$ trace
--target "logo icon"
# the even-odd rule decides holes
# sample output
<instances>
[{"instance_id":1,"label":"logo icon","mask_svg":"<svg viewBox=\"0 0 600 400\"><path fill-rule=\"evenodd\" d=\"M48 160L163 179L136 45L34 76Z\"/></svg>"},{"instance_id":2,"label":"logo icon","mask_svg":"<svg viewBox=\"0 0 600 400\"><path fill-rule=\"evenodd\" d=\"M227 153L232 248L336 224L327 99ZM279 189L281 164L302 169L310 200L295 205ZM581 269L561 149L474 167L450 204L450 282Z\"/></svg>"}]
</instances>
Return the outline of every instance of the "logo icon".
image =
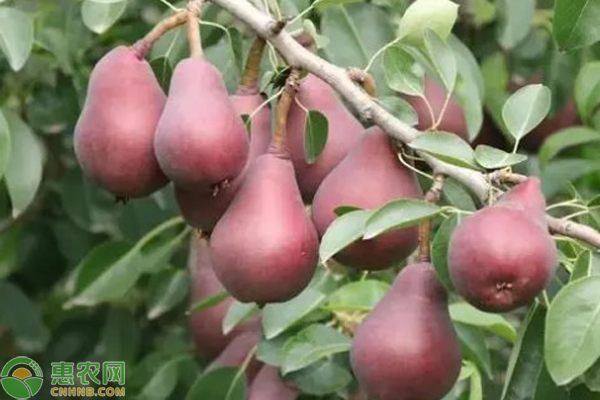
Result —
<instances>
[{"instance_id":1,"label":"logo icon","mask_svg":"<svg viewBox=\"0 0 600 400\"><path fill-rule=\"evenodd\" d=\"M27 357L16 357L8 362L3 368L0 375L0 381L6 393L16 399L29 399L39 392L43 382L43 374L41 369L35 361Z\"/></svg>"}]
</instances>

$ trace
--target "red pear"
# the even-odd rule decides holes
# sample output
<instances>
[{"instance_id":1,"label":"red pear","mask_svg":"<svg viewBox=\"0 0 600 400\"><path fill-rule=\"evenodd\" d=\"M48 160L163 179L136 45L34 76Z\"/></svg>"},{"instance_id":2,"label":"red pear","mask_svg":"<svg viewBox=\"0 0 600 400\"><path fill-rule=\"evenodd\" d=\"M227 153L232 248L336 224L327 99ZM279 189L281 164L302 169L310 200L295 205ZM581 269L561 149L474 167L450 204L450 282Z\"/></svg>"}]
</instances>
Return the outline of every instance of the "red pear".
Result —
<instances>
[{"instance_id":1,"label":"red pear","mask_svg":"<svg viewBox=\"0 0 600 400\"><path fill-rule=\"evenodd\" d=\"M254 380L249 388L248 400L295 400L299 395L297 391L284 381L281 377L278 369L267 365L264 365Z\"/></svg>"},{"instance_id":2,"label":"red pear","mask_svg":"<svg viewBox=\"0 0 600 400\"><path fill-rule=\"evenodd\" d=\"M468 128L463 109L455 99L451 97L446 108L444 115L437 128L439 130L454 133L468 141ZM424 82L424 95L430 105L436 120L438 119L443 108L447 95L446 89L431 78L426 76ZM420 130L428 130L433 124L430 113L424 101L421 97L411 96L405 96L406 99L416 111L418 115L418 123L417 128Z\"/></svg>"},{"instance_id":3,"label":"red pear","mask_svg":"<svg viewBox=\"0 0 600 400\"><path fill-rule=\"evenodd\" d=\"M153 145L156 127L165 103L165 96L149 65L145 60L141 50L135 47L119 46L108 53L98 62L91 73L85 105L76 126L74 135L76 156L83 170L95 183L119 197L130 198L146 196L167 184L168 180L160 169L154 154Z\"/></svg>"},{"instance_id":4,"label":"red pear","mask_svg":"<svg viewBox=\"0 0 600 400\"><path fill-rule=\"evenodd\" d=\"M366 209L375 209L393 200L401 198L419 198L421 193L414 174L400 163L395 149L388 136L378 126L367 130L348 155L325 179L320 186L314 198L312 208L312 218L321 237L336 217L335 209L342 206L351 206ZM361 269L374 270L385 269L404 259L416 249L418 238L418 228L409 228L386 233L374 239L357 241L336 255L335 259L343 264Z\"/></svg>"},{"instance_id":5,"label":"red pear","mask_svg":"<svg viewBox=\"0 0 600 400\"><path fill-rule=\"evenodd\" d=\"M291 106L287 122L288 138L288 149L294 166L299 187L305 200L310 201L314 195L318 187L323 180L342 160L347 154L352 146L358 139L363 131L363 127L345 107L327 83L313 75L308 75L300 85L295 101ZM305 121L307 114L303 107L308 110L315 110L321 112L328 120L328 139L324 149L316 161L312 164L308 164L305 159Z\"/></svg>"},{"instance_id":6,"label":"red pear","mask_svg":"<svg viewBox=\"0 0 600 400\"><path fill-rule=\"evenodd\" d=\"M479 211L467 218L454 232L449 245L448 260L448 268L457 293L475 306L485 311L496 312L509 311L529 303L544 289L554 275L557 263L557 253L555 243L548 231L548 227L544 217L546 204L542 193L539 178L531 178L516 186L494 205Z\"/></svg>"},{"instance_id":7,"label":"red pear","mask_svg":"<svg viewBox=\"0 0 600 400\"><path fill-rule=\"evenodd\" d=\"M447 309L447 294L444 288L439 282L430 263L420 263L408 266L400 272L389 291L356 331L351 348L351 365L362 389L370 396L379 400L438 400L451 390L459 375L461 367L461 350Z\"/></svg>"},{"instance_id":8,"label":"red pear","mask_svg":"<svg viewBox=\"0 0 600 400\"><path fill-rule=\"evenodd\" d=\"M254 318L237 326L233 331L226 335L223 332L222 324L225 316L234 299L228 298L218 304L204 310L192 313L190 317L190 324L197 349L201 352L213 357L219 354L235 336L245 331L257 330L260 326L258 318ZM210 247L205 239L193 238L190 246L189 267L192 277L191 303L192 305L204 299L222 292L225 290L215 275L210 258Z\"/></svg>"},{"instance_id":9,"label":"red pear","mask_svg":"<svg viewBox=\"0 0 600 400\"><path fill-rule=\"evenodd\" d=\"M250 127L250 145L248 161L242 173L226 186L215 192L209 188L203 186L190 191L176 186L175 191L177 203L182 214L188 223L192 226L203 231L209 231L213 229L219 219L227 209L244 178L247 167L251 161L267 151L271 137L271 113L269 107L264 107L253 116ZM251 115L265 101L264 97L257 93L247 94L239 93L231 97L232 104L239 115Z\"/></svg>"},{"instance_id":10,"label":"red pear","mask_svg":"<svg viewBox=\"0 0 600 400\"><path fill-rule=\"evenodd\" d=\"M261 336L260 329L255 329L240 334L234 338L220 354L205 370L208 371L222 367L241 367L254 349L257 346ZM253 355L245 371L248 379L250 382L257 374L261 367L261 363Z\"/></svg>"},{"instance_id":11,"label":"red pear","mask_svg":"<svg viewBox=\"0 0 600 400\"><path fill-rule=\"evenodd\" d=\"M296 296L307 286L313 275L317 263L318 237L315 229L305 210L295 178L293 165L285 155L272 151L259 157L251 165L242 184L231 205L217 224L211 236L212 260L218 278L232 295L240 301L263 303L286 301Z\"/></svg>"},{"instance_id":12,"label":"red pear","mask_svg":"<svg viewBox=\"0 0 600 400\"><path fill-rule=\"evenodd\" d=\"M243 171L248 155L249 147L247 135L242 120L236 112L230 100L219 71L202 57L196 56L181 61L173 72L168 100L158 125L155 140L155 152L161 168L170 179L181 189L196 190L200 187L222 186L232 181Z\"/></svg>"}]
</instances>

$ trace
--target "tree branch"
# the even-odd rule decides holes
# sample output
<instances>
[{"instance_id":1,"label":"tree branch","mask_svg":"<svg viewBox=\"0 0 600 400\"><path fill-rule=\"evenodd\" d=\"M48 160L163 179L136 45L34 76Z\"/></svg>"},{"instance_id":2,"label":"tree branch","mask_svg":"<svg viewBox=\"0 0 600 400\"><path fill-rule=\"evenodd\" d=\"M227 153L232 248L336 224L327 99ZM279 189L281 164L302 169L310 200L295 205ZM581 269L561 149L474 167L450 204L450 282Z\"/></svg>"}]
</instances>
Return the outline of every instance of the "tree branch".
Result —
<instances>
[{"instance_id":1,"label":"tree branch","mask_svg":"<svg viewBox=\"0 0 600 400\"><path fill-rule=\"evenodd\" d=\"M363 120L372 122L380 127L390 135L406 144L410 143L420 132L396 118L380 106L349 77L347 70L331 64L305 48L294 39L291 35L281 28L282 22L272 18L256 8L246 0L209 0L230 12L233 16L247 25L258 34L273 45L290 66L303 69L321 78L340 94L356 111ZM424 153L420 153L421 157L431 166L435 173L450 176L462 183L484 204L489 194L490 177L480 172L448 164ZM600 249L600 233L590 227L570 221L561 220L548 216L550 228L554 233L576 238Z\"/></svg>"}]
</instances>

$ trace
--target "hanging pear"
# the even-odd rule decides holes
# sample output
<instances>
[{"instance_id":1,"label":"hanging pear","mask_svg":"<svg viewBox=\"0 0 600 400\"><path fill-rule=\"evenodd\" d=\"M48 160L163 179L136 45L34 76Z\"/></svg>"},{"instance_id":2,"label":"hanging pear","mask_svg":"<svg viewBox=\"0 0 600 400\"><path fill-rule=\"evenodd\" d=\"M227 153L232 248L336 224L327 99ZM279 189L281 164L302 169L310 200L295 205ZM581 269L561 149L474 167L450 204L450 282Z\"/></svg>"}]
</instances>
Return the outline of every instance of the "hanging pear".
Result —
<instances>
[{"instance_id":1,"label":"hanging pear","mask_svg":"<svg viewBox=\"0 0 600 400\"><path fill-rule=\"evenodd\" d=\"M204 58L199 46L192 46L192 55L178 64L173 72L168 99L158 125L155 140L155 152L161 168L177 187L193 191L202 186L218 189L234 180L242 171L247 160L249 144L243 122L233 107L219 71ZM189 28L194 32L198 26L195 17L190 19ZM196 38L197 34L191 33L191 37Z\"/></svg>"},{"instance_id":2,"label":"hanging pear","mask_svg":"<svg viewBox=\"0 0 600 400\"><path fill-rule=\"evenodd\" d=\"M454 232L449 245L448 260L448 268L457 293L479 309L492 312L506 312L525 305L532 301L547 285L554 275L557 264L557 252L555 243L548 231L548 227L545 217L546 204L538 178L530 178L509 191L493 206L482 209L465 219Z\"/></svg>"},{"instance_id":3,"label":"hanging pear","mask_svg":"<svg viewBox=\"0 0 600 400\"><path fill-rule=\"evenodd\" d=\"M336 217L335 209L342 206L351 206L366 209L375 209L393 200L403 198L420 198L421 192L414 174L399 162L396 151L388 136L379 127L372 127L365 132L346 157L324 180L315 194L312 207L312 218L321 237ZM416 249L418 238L418 231L415 227L388 232L370 240L360 240L352 244L336 255L335 259L345 265L361 269L378 270L387 268L405 259Z\"/></svg>"},{"instance_id":4,"label":"hanging pear","mask_svg":"<svg viewBox=\"0 0 600 400\"><path fill-rule=\"evenodd\" d=\"M146 196L166 185L169 181L160 169L154 154L153 144L156 126L166 101L165 96L149 65L145 60L145 47L140 44L132 47L119 46L101 58L91 73L85 104L75 128L74 139L75 154L85 174L98 185L121 198L134 198Z\"/></svg>"},{"instance_id":5,"label":"hanging pear","mask_svg":"<svg viewBox=\"0 0 600 400\"><path fill-rule=\"evenodd\" d=\"M298 184L304 199L310 203L318 187L323 180L345 157L364 130L361 124L346 108L327 83L314 75L308 75L301 84L295 101L291 106L287 124L289 153L294 166ZM305 122L307 115L306 110L315 110L320 112L328 119L328 136L326 145L322 152L314 163L308 164L305 158Z\"/></svg>"},{"instance_id":6,"label":"hanging pear","mask_svg":"<svg viewBox=\"0 0 600 400\"><path fill-rule=\"evenodd\" d=\"M230 293L238 300L244 302L255 302L261 304L286 301L298 295L310 282L317 264L318 238L315 228L305 210L294 174L294 168L285 147L285 121L292 97L293 85L289 84L279 102L276 132L268 153L260 156L251 164L244 180L231 205L217 224L211 236L212 258L216 275ZM293 76L298 76L294 69Z\"/></svg>"},{"instance_id":7,"label":"hanging pear","mask_svg":"<svg viewBox=\"0 0 600 400\"><path fill-rule=\"evenodd\" d=\"M294 400L300 396L298 392L281 378L279 369L266 365L265 364L257 375L249 388L248 395L248 400Z\"/></svg>"},{"instance_id":8,"label":"hanging pear","mask_svg":"<svg viewBox=\"0 0 600 400\"><path fill-rule=\"evenodd\" d=\"M203 231L211 231L219 219L227 209L240 186L250 163L260 155L267 151L271 138L271 112L269 107L264 105L265 98L259 93L258 82L258 69L265 41L257 39L251 48L247 63L246 70L236 94L230 97L232 104L238 115L247 116L254 114L250 122L250 145L248 159L243 171L230 183L216 192L207 187L201 186L191 190L175 187L176 199L182 214L188 223L192 226Z\"/></svg>"},{"instance_id":9,"label":"hanging pear","mask_svg":"<svg viewBox=\"0 0 600 400\"><path fill-rule=\"evenodd\" d=\"M362 389L370 396L379 400L438 400L451 390L459 375L461 367L461 350L447 309L447 294L444 288L439 282L430 263L419 263L408 266L401 271L389 291L357 330L351 348L351 365Z\"/></svg>"},{"instance_id":10,"label":"hanging pear","mask_svg":"<svg viewBox=\"0 0 600 400\"><path fill-rule=\"evenodd\" d=\"M202 311L192 312L190 316L190 325L197 350L201 353L214 357L222 351L234 337L243 332L255 330L261 326L258 318L253 318L237 326L227 336L223 332L223 320L233 302L233 298L229 297L219 303ZM191 296L191 305L222 292L225 290L215 275L210 258L211 250L206 239L195 237L191 240L188 264L192 279Z\"/></svg>"}]
</instances>

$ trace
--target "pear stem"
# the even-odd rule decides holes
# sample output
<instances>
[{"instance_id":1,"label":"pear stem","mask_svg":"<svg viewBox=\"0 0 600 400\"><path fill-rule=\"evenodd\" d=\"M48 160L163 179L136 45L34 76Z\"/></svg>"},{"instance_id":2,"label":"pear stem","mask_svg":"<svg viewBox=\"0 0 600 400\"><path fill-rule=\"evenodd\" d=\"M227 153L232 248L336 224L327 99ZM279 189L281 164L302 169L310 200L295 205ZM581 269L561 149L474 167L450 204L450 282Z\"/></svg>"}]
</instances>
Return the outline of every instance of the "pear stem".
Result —
<instances>
[{"instance_id":1,"label":"pear stem","mask_svg":"<svg viewBox=\"0 0 600 400\"><path fill-rule=\"evenodd\" d=\"M188 18L188 10L183 10L161 21L149 32L141 39L136 42L132 47L139 59L144 59L152 47L164 34L173 29L184 24Z\"/></svg>"},{"instance_id":2,"label":"pear stem","mask_svg":"<svg viewBox=\"0 0 600 400\"><path fill-rule=\"evenodd\" d=\"M348 68L348 75L350 79L360 85L367 94L372 97L376 97L376 83L374 79L367 71L357 68Z\"/></svg>"},{"instance_id":3,"label":"pear stem","mask_svg":"<svg viewBox=\"0 0 600 400\"><path fill-rule=\"evenodd\" d=\"M275 130L269 152L278 155L287 157L286 139L286 127L289 110L292 103L298 90L300 75L300 69L296 68L292 68L289 76L286 81L285 87L278 103L277 109Z\"/></svg>"},{"instance_id":4,"label":"pear stem","mask_svg":"<svg viewBox=\"0 0 600 400\"><path fill-rule=\"evenodd\" d=\"M419 243L418 262L430 262L431 260L430 238L431 234L431 219L426 219L419 224L419 233L418 237ZM437 204L440 200L442 195L444 182L444 175L437 173L434 176L434 181L428 192L424 195L424 200L430 203Z\"/></svg>"},{"instance_id":5,"label":"pear stem","mask_svg":"<svg viewBox=\"0 0 600 400\"><path fill-rule=\"evenodd\" d=\"M200 29L198 19L201 13L202 0L190 0L187 7L188 11L187 26L187 37L189 45L191 57L202 57L203 51L201 42Z\"/></svg>"},{"instance_id":6,"label":"pear stem","mask_svg":"<svg viewBox=\"0 0 600 400\"><path fill-rule=\"evenodd\" d=\"M259 92L258 83L260 72L260 66L264 50L267 42L262 38L257 36L250 49L247 58L245 68L237 93L240 94L255 94Z\"/></svg>"}]
</instances>

